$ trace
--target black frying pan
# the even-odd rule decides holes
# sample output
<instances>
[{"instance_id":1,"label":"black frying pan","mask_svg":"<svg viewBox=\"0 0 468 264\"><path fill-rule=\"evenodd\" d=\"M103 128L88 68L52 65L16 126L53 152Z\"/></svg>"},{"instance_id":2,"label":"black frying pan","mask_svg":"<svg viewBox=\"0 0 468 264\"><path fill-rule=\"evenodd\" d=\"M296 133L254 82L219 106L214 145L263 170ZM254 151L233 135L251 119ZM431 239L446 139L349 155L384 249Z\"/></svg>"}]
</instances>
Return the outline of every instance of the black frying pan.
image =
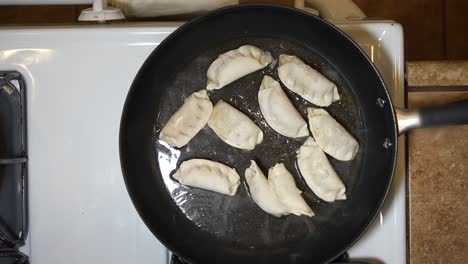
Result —
<instances>
[{"instance_id":1,"label":"black frying pan","mask_svg":"<svg viewBox=\"0 0 468 264\"><path fill-rule=\"evenodd\" d=\"M348 37L334 26L317 17L291 8L268 5L244 5L218 10L183 25L162 42L149 57L139 71L129 92L122 115L120 135L120 152L122 169L129 194L138 212L153 234L170 250L191 263L327 263L343 253L363 234L381 208L391 183L395 167L398 130L395 113L385 86L375 67L361 49ZM278 79L276 67L270 67L247 76L218 91L211 92L210 97L214 104L221 99L229 102L252 118L264 130L265 140L252 151L239 150L225 144L207 126L195 136L189 144L177 151L158 140L159 131L172 114L181 106L185 97L207 86L206 70L219 54L249 43L269 51L277 59L281 52L296 55L338 85L342 100L326 109L360 141L360 150L355 160L346 163L329 158L346 185L348 200L329 203L319 200L307 187L295 167L296 152L305 139L294 140L280 136L266 125L259 111L257 94L263 75L268 74ZM233 197L180 185L171 179L171 174L181 162L191 158L204 158L218 161L237 169L243 182L243 174L251 159L255 159L265 171L278 162L283 162L294 175L299 188L304 191L304 197L317 215L311 218L293 215L277 218L265 213L254 204L243 184L239 187L237 195ZM458 105L458 115L450 108L452 123L468 122L468 117L461 111L468 110L468 106L465 102ZM306 107L313 106L286 90L291 99L304 116ZM399 112L409 118L401 130L414 126L419 119L406 112ZM438 116L431 112L425 116L426 124L447 122L429 119Z\"/></svg>"}]
</instances>

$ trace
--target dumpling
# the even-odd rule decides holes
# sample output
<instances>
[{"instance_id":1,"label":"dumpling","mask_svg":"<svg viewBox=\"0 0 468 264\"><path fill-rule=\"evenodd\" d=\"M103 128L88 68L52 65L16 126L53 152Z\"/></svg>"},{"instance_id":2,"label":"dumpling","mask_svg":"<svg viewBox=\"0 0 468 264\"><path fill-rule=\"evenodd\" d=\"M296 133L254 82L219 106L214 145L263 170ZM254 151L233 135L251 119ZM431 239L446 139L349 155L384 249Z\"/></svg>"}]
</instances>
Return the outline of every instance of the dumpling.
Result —
<instances>
[{"instance_id":1,"label":"dumpling","mask_svg":"<svg viewBox=\"0 0 468 264\"><path fill-rule=\"evenodd\" d=\"M183 185L199 188L216 192L227 195L234 196L240 183L240 178L236 170L218 162L204 159L193 159L184 161L173 175L173 178Z\"/></svg>"},{"instance_id":2,"label":"dumpling","mask_svg":"<svg viewBox=\"0 0 468 264\"><path fill-rule=\"evenodd\" d=\"M326 201L331 202L338 200L346 200L346 195L345 193L346 189L344 185L329 162L325 154L313 138L309 137L300 149L298 154L297 163L301 174L312 191L320 198Z\"/></svg>"},{"instance_id":3,"label":"dumpling","mask_svg":"<svg viewBox=\"0 0 468 264\"><path fill-rule=\"evenodd\" d=\"M294 179L292 175L285 167L283 163L277 163L274 167L270 168L268 175L268 179L270 186L282 204L286 206L289 212L296 215L302 215L313 216L314 214L310 207L305 201L301 195L302 192L298 189L295 183Z\"/></svg>"},{"instance_id":4,"label":"dumpling","mask_svg":"<svg viewBox=\"0 0 468 264\"><path fill-rule=\"evenodd\" d=\"M321 74L298 58L293 56L282 54L279 58L279 65L278 70L279 78L286 87L306 100L318 106L329 106L332 102L340 100L340 97L336 85Z\"/></svg>"},{"instance_id":5,"label":"dumpling","mask_svg":"<svg viewBox=\"0 0 468 264\"><path fill-rule=\"evenodd\" d=\"M264 51L257 47L249 45L244 45L235 50L231 50L220 55L209 67L207 73L208 81L206 89L211 90L220 89L229 84L242 77L265 67L272 62L273 58L269 52Z\"/></svg>"},{"instance_id":6,"label":"dumpling","mask_svg":"<svg viewBox=\"0 0 468 264\"><path fill-rule=\"evenodd\" d=\"M211 115L213 107L205 89L192 94L184 100L184 104L172 115L161 131L160 136L159 134L160 139L166 142L170 145L179 148L185 145L205 126Z\"/></svg>"},{"instance_id":7,"label":"dumpling","mask_svg":"<svg viewBox=\"0 0 468 264\"><path fill-rule=\"evenodd\" d=\"M329 114L326 110L317 108L310 107L308 110L309 125L313 136L318 144L326 153L339 160L346 161L354 159L359 149L359 144L356 139L331 116Z\"/></svg>"},{"instance_id":8,"label":"dumpling","mask_svg":"<svg viewBox=\"0 0 468 264\"><path fill-rule=\"evenodd\" d=\"M250 193L253 199L258 206L264 211L277 217L288 214L288 210L278 199L275 192L271 189L267 179L261 170L253 160L251 160L251 166L245 170L245 178L247 183L249 187Z\"/></svg>"},{"instance_id":9,"label":"dumpling","mask_svg":"<svg viewBox=\"0 0 468 264\"><path fill-rule=\"evenodd\" d=\"M232 146L237 148L249 150L254 149L256 145L262 142L263 138L263 133L261 129L247 116L229 104L221 100L214 106L210 119L208 121L208 125L223 141Z\"/></svg>"},{"instance_id":10,"label":"dumpling","mask_svg":"<svg viewBox=\"0 0 468 264\"><path fill-rule=\"evenodd\" d=\"M295 108L287 96L282 89L279 83L269 76L264 76L258 94L258 100L261 112L266 121L275 131L284 136L294 138L308 136L309 134L307 124L299 113Z\"/></svg>"}]
</instances>

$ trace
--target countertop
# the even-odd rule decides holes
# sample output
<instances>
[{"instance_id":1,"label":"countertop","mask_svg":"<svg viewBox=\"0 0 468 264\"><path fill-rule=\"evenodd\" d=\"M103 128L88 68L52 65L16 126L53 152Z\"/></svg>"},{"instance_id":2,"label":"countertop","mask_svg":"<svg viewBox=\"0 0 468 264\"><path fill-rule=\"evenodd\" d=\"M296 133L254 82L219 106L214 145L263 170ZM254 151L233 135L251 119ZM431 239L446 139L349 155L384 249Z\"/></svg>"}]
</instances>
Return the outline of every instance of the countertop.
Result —
<instances>
[{"instance_id":1,"label":"countertop","mask_svg":"<svg viewBox=\"0 0 468 264\"><path fill-rule=\"evenodd\" d=\"M409 132L409 199L409 250L411 264L450 263L466 263L468 259L468 188L468 125L420 129ZM407 62L408 104L409 108L424 107L434 105L439 105L468 98L468 61L424 61L424 62Z\"/></svg>"}]
</instances>

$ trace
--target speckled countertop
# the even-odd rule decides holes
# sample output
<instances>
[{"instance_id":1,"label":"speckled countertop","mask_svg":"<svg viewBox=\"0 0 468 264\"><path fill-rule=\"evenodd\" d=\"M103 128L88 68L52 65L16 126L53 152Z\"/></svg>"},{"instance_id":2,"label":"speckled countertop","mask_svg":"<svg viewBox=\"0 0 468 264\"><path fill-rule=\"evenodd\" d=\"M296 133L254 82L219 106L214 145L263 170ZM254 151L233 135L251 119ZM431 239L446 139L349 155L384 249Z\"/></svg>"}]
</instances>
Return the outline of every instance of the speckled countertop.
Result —
<instances>
[{"instance_id":1,"label":"speckled countertop","mask_svg":"<svg viewBox=\"0 0 468 264\"><path fill-rule=\"evenodd\" d=\"M468 61L419 61L415 62L407 62L407 79L409 87L416 87L427 86L431 87L440 86L468 86Z\"/></svg>"},{"instance_id":2,"label":"speckled countertop","mask_svg":"<svg viewBox=\"0 0 468 264\"><path fill-rule=\"evenodd\" d=\"M409 134L409 164L410 168L409 183L409 222L410 258L411 264L450 263L468 263L468 125L413 130ZM464 99L468 99L468 61L450 62L407 62L408 102L409 108L422 107L447 103Z\"/></svg>"}]
</instances>

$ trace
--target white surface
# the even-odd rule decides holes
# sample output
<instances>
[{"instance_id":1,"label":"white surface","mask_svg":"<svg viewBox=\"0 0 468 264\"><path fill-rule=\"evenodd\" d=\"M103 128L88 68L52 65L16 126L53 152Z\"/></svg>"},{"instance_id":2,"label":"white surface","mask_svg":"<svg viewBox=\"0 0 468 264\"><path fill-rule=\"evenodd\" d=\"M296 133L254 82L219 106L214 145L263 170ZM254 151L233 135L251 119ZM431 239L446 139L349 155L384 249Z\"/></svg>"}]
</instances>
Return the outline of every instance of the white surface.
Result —
<instances>
[{"instance_id":1,"label":"white surface","mask_svg":"<svg viewBox=\"0 0 468 264\"><path fill-rule=\"evenodd\" d=\"M120 117L124 101L131 83L137 71L148 54L172 29L159 27L157 31L149 28L118 29L114 28L82 28L84 29L0 30L0 70L18 70L26 78L27 92L29 160L30 257L33 264L94 263L154 263L158 264L165 263L167 252L148 230L136 213L125 188L119 162L118 139Z\"/></svg>"},{"instance_id":2,"label":"white surface","mask_svg":"<svg viewBox=\"0 0 468 264\"><path fill-rule=\"evenodd\" d=\"M148 55L174 28L154 23L123 28L108 27L29 29L0 29L0 70L16 70L22 73L27 83L29 163L30 234L27 240L31 250L25 249L31 258L31 264L94 263L151 263L161 264L167 262L167 251L152 235L137 215L125 188L120 168L118 149L118 134L121 111L129 87L139 67ZM378 260L390 264L406 264L405 215L405 178L404 169L397 173L391 193L380 216L367 233L349 252L353 258ZM403 83L402 30L398 24L364 22L339 26L356 38L380 69L389 87L402 91ZM402 92L397 97L404 98Z\"/></svg>"}]
</instances>

